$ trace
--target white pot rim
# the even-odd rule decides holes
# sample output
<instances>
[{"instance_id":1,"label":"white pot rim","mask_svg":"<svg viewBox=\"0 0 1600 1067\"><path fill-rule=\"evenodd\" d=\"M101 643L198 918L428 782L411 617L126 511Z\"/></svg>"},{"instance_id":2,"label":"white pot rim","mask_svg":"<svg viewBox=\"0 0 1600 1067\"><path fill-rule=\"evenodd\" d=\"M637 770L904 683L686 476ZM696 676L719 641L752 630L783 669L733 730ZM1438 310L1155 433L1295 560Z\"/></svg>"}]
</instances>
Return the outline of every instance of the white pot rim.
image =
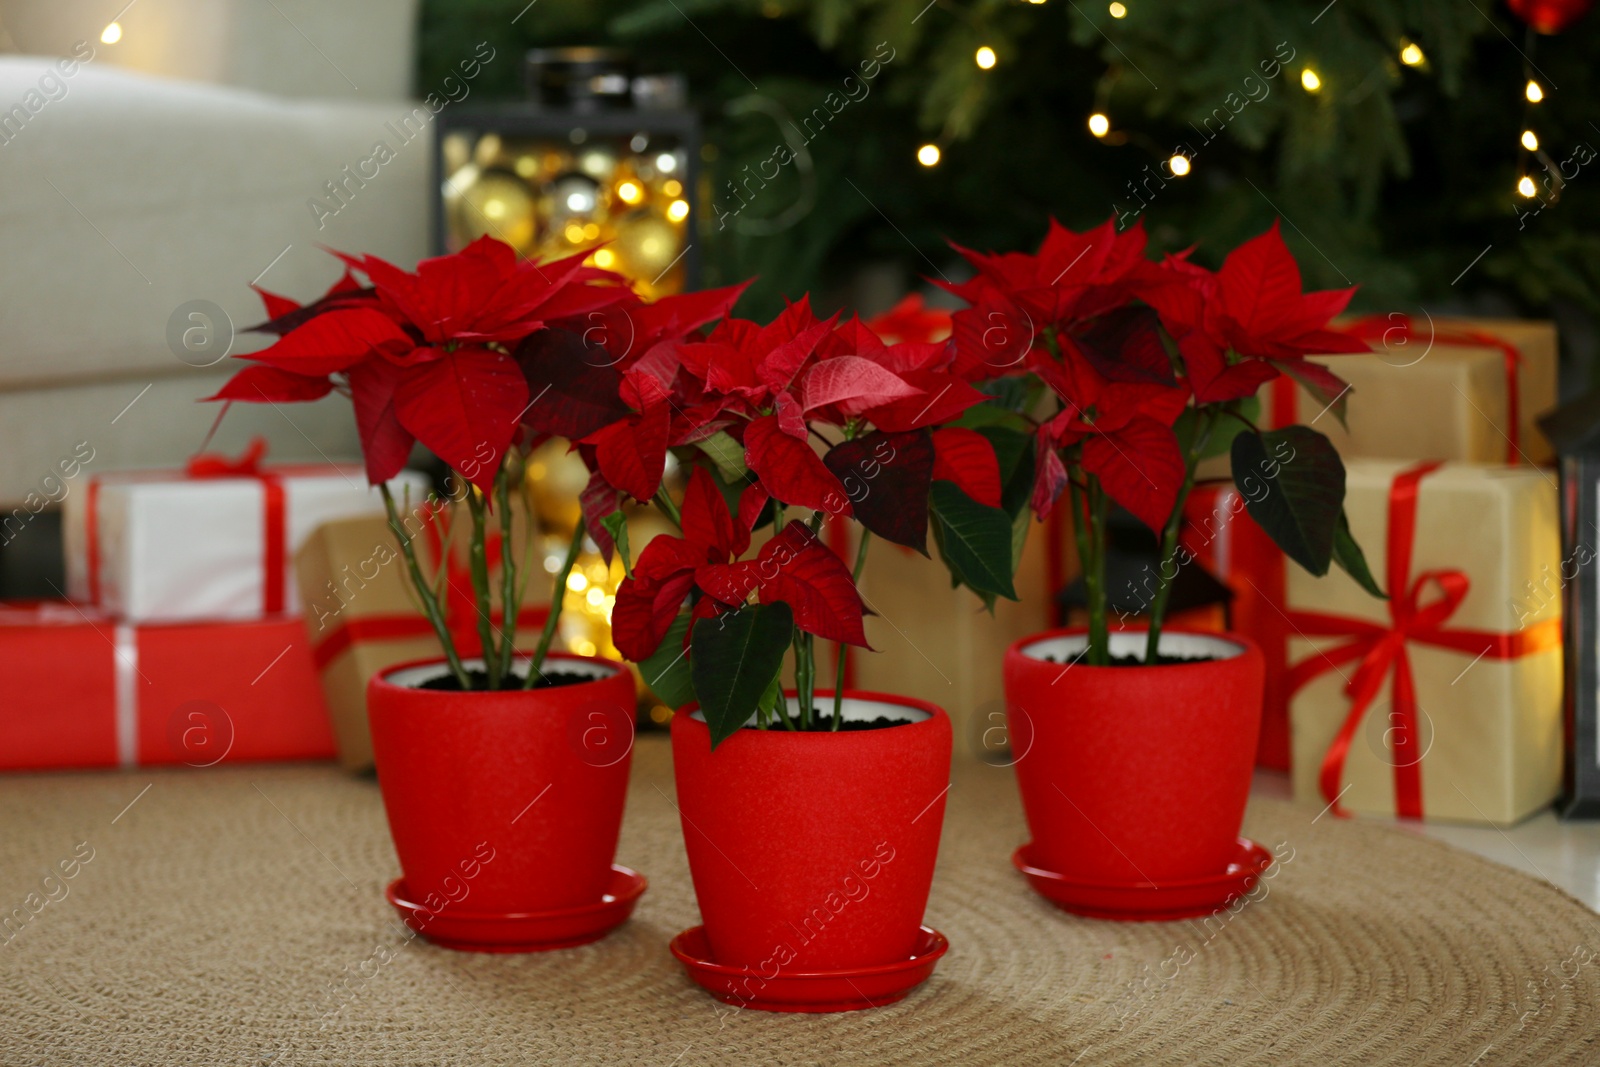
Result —
<instances>
[{"instance_id":1,"label":"white pot rim","mask_svg":"<svg viewBox=\"0 0 1600 1067\"><path fill-rule=\"evenodd\" d=\"M1164 630L1160 635L1158 649L1161 654L1199 663L1233 659L1246 654L1246 646L1224 634ZM1073 663L1087 648L1089 634L1085 632L1047 634L1018 643L1018 652L1025 657L1040 662L1050 662L1046 657L1054 657L1055 664ZM1147 630L1113 631L1108 635L1111 656L1134 656L1143 659L1148 638ZM1159 667L1178 666L1182 664L1158 664Z\"/></svg>"},{"instance_id":2,"label":"white pot rim","mask_svg":"<svg viewBox=\"0 0 1600 1067\"><path fill-rule=\"evenodd\" d=\"M440 659L398 665L380 672L379 677L387 684L406 689L420 690L424 684L438 678L448 677L451 672L447 659ZM625 665L612 661L552 650L546 657L546 665L559 660L563 672L587 675L588 681L598 681L613 677L626 669ZM483 657L462 659L462 666L469 671L487 669ZM526 678L526 659L513 664L513 674L520 679ZM460 690L440 690L441 693L460 693ZM509 692L513 690L499 690L483 692Z\"/></svg>"}]
</instances>

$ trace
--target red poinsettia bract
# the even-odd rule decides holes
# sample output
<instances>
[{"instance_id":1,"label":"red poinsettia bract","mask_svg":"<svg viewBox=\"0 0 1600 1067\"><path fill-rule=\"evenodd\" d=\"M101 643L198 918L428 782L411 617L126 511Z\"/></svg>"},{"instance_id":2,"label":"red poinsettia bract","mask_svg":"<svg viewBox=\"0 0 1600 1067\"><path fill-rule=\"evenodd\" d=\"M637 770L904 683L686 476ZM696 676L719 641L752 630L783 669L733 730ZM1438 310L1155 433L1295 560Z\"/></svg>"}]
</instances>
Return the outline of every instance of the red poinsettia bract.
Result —
<instances>
[{"instance_id":1,"label":"red poinsettia bract","mask_svg":"<svg viewBox=\"0 0 1600 1067\"><path fill-rule=\"evenodd\" d=\"M954 374L969 381L1032 372L1051 388L1062 405L1036 436L1034 511L1047 515L1070 478L1061 450L1081 445L1075 457L1084 472L1098 476L1111 497L1152 527L1160 530L1174 506L1184 478L1184 462L1172 427L1192 396L1203 405L1252 396L1264 382L1289 373L1329 404L1345 391L1345 384L1324 366L1305 360L1307 354L1359 351L1366 346L1326 327L1348 302L1354 290L1303 293L1298 268L1276 225L1233 251L1215 274L1193 263L1183 254L1155 263L1145 257L1146 236L1137 225L1117 234L1113 220L1081 234L1053 222L1037 253L988 255L957 248L978 272L968 282L944 286L970 303L953 316ZM1170 336L1181 362L1175 366L1156 323Z\"/></svg>"},{"instance_id":2,"label":"red poinsettia bract","mask_svg":"<svg viewBox=\"0 0 1600 1067\"><path fill-rule=\"evenodd\" d=\"M456 254L424 260L413 274L372 256L339 258L372 283L369 289L355 289L349 274L312 308L300 309L284 298L263 294L271 320L262 329L281 335L270 347L241 357L257 364L238 373L211 400L268 402L312 399L341 384L350 391L369 478L376 485L397 474L417 440L479 487L488 490L516 433L519 415L529 402L528 383L507 350L548 323L605 307L629 294L614 275L582 265L583 254L545 264L519 263L511 246L484 236Z\"/></svg>"},{"instance_id":3,"label":"red poinsettia bract","mask_svg":"<svg viewBox=\"0 0 1600 1067\"><path fill-rule=\"evenodd\" d=\"M638 663L658 650L686 598L697 589L701 595L692 612L694 620L708 619L751 602L788 604L798 629L825 639L867 647L862 622L864 607L850 575L841 560L819 542L805 523L791 522L750 560L738 559L749 548L751 531L768 497L757 484L744 489L736 517L705 468L694 468L681 511L683 537L658 535L649 542L618 590L612 616L613 640L624 656Z\"/></svg>"},{"instance_id":4,"label":"red poinsettia bract","mask_svg":"<svg viewBox=\"0 0 1600 1067\"><path fill-rule=\"evenodd\" d=\"M1282 239L1278 221L1269 230L1233 249L1215 275L1181 257L1168 257L1147 279L1139 294L1156 308L1179 346L1195 397L1203 403L1225 401L1253 395L1262 384L1288 372L1329 404L1348 386L1324 366L1304 360L1308 354L1333 354L1367 350L1367 344L1326 327L1330 319L1342 312L1355 292L1354 288L1303 293L1299 267Z\"/></svg>"},{"instance_id":5,"label":"red poinsettia bract","mask_svg":"<svg viewBox=\"0 0 1600 1067\"><path fill-rule=\"evenodd\" d=\"M1185 464L1172 427L1188 402L1189 392L1176 383L1114 381L1095 369L1070 339L1063 347L1065 357L1060 363L1036 352L1028 364L1062 400L1061 410L1041 426L1037 440L1039 453L1033 507L1040 516L1048 515L1066 481L1065 470L1056 452L1064 447L1082 443L1081 463L1084 470L1099 477L1110 497L1155 530L1163 527L1173 508L1185 474Z\"/></svg>"},{"instance_id":6,"label":"red poinsettia bract","mask_svg":"<svg viewBox=\"0 0 1600 1067\"><path fill-rule=\"evenodd\" d=\"M604 395L621 397L610 418L588 428L561 421L561 412L532 413L529 423L542 430L564 429L594 452L591 467L606 487L637 496L658 486L665 449L704 440L723 430L742 451L742 458L765 491L785 505L847 515L851 506L844 485L814 449L820 428L904 432L944 423L984 397L950 371L954 351L945 343L887 344L858 321L819 320L803 297L767 325L726 317L706 337L659 344L626 370L582 371L583 382L565 385L563 392L586 397L597 410ZM600 500L602 486L590 484Z\"/></svg>"}]
</instances>

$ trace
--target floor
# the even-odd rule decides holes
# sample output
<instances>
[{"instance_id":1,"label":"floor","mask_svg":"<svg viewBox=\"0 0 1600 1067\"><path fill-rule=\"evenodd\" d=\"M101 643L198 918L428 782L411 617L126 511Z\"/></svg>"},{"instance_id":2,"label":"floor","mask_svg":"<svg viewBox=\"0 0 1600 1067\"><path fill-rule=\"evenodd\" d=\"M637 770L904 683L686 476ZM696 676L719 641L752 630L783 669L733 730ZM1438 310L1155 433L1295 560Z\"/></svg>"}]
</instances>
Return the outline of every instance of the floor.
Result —
<instances>
[{"instance_id":1,"label":"floor","mask_svg":"<svg viewBox=\"0 0 1600 1067\"><path fill-rule=\"evenodd\" d=\"M1437 823L1395 823L1399 829L1444 842L1541 878L1566 892L1600 913L1600 821L1562 821L1549 809L1509 829ZM1288 774L1280 772L1257 770L1253 791L1265 796L1287 799L1293 797Z\"/></svg>"}]
</instances>

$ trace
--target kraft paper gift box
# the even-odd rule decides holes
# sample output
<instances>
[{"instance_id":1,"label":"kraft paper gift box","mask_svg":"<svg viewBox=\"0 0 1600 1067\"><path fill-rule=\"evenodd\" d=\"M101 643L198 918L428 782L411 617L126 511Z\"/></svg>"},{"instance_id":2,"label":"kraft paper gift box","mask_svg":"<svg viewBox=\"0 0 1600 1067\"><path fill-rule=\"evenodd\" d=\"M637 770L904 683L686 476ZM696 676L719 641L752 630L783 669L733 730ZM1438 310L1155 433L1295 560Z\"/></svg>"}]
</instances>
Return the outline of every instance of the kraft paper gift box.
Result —
<instances>
[{"instance_id":1,"label":"kraft paper gift box","mask_svg":"<svg viewBox=\"0 0 1600 1067\"><path fill-rule=\"evenodd\" d=\"M374 765L366 709L366 682L379 671L410 661L443 658L440 642L407 585L406 565L387 521L373 516L323 524L312 534L295 558L296 577L305 606L304 625L322 681L341 763L348 769L361 772ZM515 648L528 653L536 648L548 610L550 584L539 553L534 553L515 636ZM460 656L481 654L469 576L457 560L445 597L451 630ZM443 547L420 534L411 538L420 566L429 582L435 581ZM497 610L494 625L503 623Z\"/></svg>"},{"instance_id":2,"label":"kraft paper gift box","mask_svg":"<svg viewBox=\"0 0 1600 1067\"><path fill-rule=\"evenodd\" d=\"M1269 382L1258 395L1263 408L1257 423L1265 428L1307 423L1328 436L1344 458L1442 459L1455 461L1544 465L1554 461L1554 451L1535 419L1558 403L1558 343L1553 323L1536 321L1377 315L1336 321L1335 326L1365 338L1375 351L1312 357L1354 388L1346 400L1346 426L1288 377ZM1202 478L1226 478L1230 474L1226 456L1203 463Z\"/></svg>"},{"instance_id":3,"label":"kraft paper gift box","mask_svg":"<svg viewBox=\"0 0 1600 1067\"><path fill-rule=\"evenodd\" d=\"M1376 351L1368 355L1316 357L1356 387L1349 406L1350 433L1348 443L1329 433L1347 456L1548 464L1554 461L1555 451L1536 420L1558 404L1558 337L1550 321L1412 316L1389 314L1337 320L1335 326L1364 337ZM1302 393L1298 401L1302 419L1312 417L1320 406L1305 408L1310 398Z\"/></svg>"},{"instance_id":4,"label":"kraft paper gift box","mask_svg":"<svg viewBox=\"0 0 1600 1067\"><path fill-rule=\"evenodd\" d=\"M91 609L59 601L0 606L0 665L8 680L8 695L0 711L0 771L185 764L199 767L224 762L330 759L334 753L327 713L302 620L284 616L239 623L130 625Z\"/></svg>"},{"instance_id":5,"label":"kraft paper gift box","mask_svg":"<svg viewBox=\"0 0 1600 1067\"><path fill-rule=\"evenodd\" d=\"M129 471L92 476L81 493L68 495L62 509L69 598L133 622L240 620L300 610L299 596L289 571L293 554L321 523L340 518L384 513L382 499L360 468L326 466L262 466L257 453L235 463L200 456L187 470ZM406 471L389 484L396 501L421 499L429 489L423 474Z\"/></svg>"},{"instance_id":6,"label":"kraft paper gift box","mask_svg":"<svg viewBox=\"0 0 1600 1067\"><path fill-rule=\"evenodd\" d=\"M1021 600L997 599L992 617L975 594L965 588L953 589L931 536L928 543L932 559L878 537L872 540L859 588L871 613L865 620L865 634L875 651L852 650L847 686L920 698L939 705L950 715L957 739L972 755L992 754L1004 738L1003 655L1009 644L1052 627L1053 602L1047 548L1054 527L1031 521L1014 584ZM833 687L832 660L819 661L818 686ZM855 549L852 544L841 557L853 562Z\"/></svg>"},{"instance_id":7,"label":"kraft paper gift box","mask_svg":"<svg viewBox=\"0 0 1600 1067\"><path fill-rule=\"evenodd\" d=\"M1533 468L1359 460L1348 463L1346 508L1352 531L1391 601L1373 599L1337 567L1320 580L1292 566L1287 575L1291 664L1288 677L1295 796L1307 803L1369 813L1503 826L1516 822L1551 803L1562 786L1562 666L1559 595L1543 587L1560 566L1557 488L1551 473Z\"/></svg>"}]
</instances>

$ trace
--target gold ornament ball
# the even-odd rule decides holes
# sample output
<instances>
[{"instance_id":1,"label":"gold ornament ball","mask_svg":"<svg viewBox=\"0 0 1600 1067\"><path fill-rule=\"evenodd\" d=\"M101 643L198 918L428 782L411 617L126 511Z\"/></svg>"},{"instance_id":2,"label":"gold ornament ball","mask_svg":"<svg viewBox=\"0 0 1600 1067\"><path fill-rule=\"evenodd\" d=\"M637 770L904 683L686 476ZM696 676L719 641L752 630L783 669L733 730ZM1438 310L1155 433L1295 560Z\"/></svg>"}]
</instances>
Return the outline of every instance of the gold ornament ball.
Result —
<instances>
[{"instance_id":1,"label":"gold ornament ball","mask_svg":"<svg viewBox=\"0 0 1600 1067\"><path fill-rule=\"evenodd\" d=\"M475 181L460 190L453 207L454 229L469 241L487 234L505 241L524 253L530 248L536 233L535 203L527 185L514 175L498 171L485 171Z\"/></svg>"},{"instance_id":2,"label":"gold ornament ball","mask_svg":"<svg viewBox=\"0 0 1600 1067\"><path fill-rule=\"evenodd\" d=\"M576 452L569 451L565 442L552 440L539 447L529 458L526 470L527 483L535 510L542 527L560 532L563 539L569 535L581 515L579 496L589 481L589 472Z\"/></svg>"},{"instance_id":3,"label":"gold ornament ball","mask_svg":"<svg viewBox=\"0 0 1600 1067\"><path fill-rule=\"evenodd\" d=\"M611 246L620 260L619 269L629 276L649 280L657 277L672 264L681 251L681 240L678 230L669 222L658 215L646 213L627 218L619 224L615 241Z\"/></svg>"}]
</instances>

